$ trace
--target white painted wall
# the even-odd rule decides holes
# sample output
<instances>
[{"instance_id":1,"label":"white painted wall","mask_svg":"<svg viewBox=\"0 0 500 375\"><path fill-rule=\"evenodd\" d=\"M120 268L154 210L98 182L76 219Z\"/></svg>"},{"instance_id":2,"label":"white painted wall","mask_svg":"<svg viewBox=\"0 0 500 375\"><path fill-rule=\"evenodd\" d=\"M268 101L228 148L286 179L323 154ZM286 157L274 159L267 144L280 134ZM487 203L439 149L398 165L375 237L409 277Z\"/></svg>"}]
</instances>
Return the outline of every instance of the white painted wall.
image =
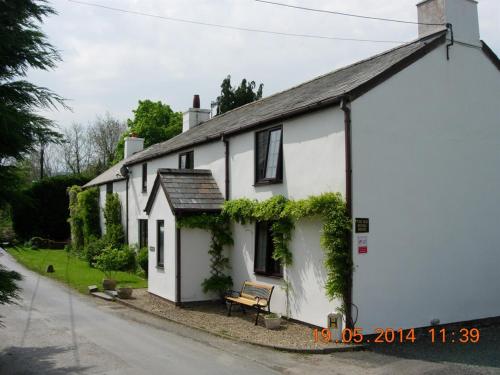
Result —
<instances>
[{"instance_id":1,"label":"white painted wall","mask_svg":"<svg viewBox=\"0 0 500 375\"><path fill-rule=\"evenodd\" d=\"M208 255L211 239L210 233L204 230L181 228L181 298L182 302L186 302L210 300L216 297L212 294L207 294L203 293L201 285L204 280L210 277L210 256Z\"/></svg>"},{"instance_id":2,"label":"white painted wall","mask_svg":"<svg viewBox=\"0 0 500 375\"><path fill-rule=\"evenodd\" d=\"M500 112L500 73L479 49L456 45L451 48L451 61L446 60L445 46L441 47L355 101L352 106L353 196L354 217L370 217L370 232L368 236L368 254L354 254L354 301L359 307L359 326L367 332L376 327L406 328L429 325L432 319L440 319L441 323L469 320L500 315L500 301L498 297L500 253L498 216L500 204Z\"/></svg>"},{"instance_id":3,"label":"white painted wall","mask_svg":"<svg viewBox=\"0 0 500 375\"><path fill-rule=\"evenodd\" d=\"M153 206L149 216L148 227L149 240L148 279L148 291L162 297L175 302L176 292L175 284L176 266L176 235L175 218L172 213L169 206L164 193L160 190L157 195ZM165 230L164 247L164 268L157 268L157 220L164 220ZM150 251L152 246L155 251Z\"/></svg>"},{"instance_id":4,"label":"white painted wall","mask_svg":"<svg viewBox=\"0 0 500 375\"><path fill-rule=\"evenodd\" d=\"M338 108L331 108L283 122L283 151L284 157L283 184L254 187L254 132L242 134L230 139L231 191L231 199L244 197L263 200L275 195L281 194L292 199L299 199L325 192L338 192L345 193L345 160L344 115ZM292 286L290 297L290 310L292 318L324 327L328 313L334 312L339 305L337 301L330 302L325 295L324 287L325 275L323 263L323 251L320 246L320 238L321 222L305 221L298 222L290 246L295 261L285 272ZM275 285L270 310L286 314L286 296L282 279L272 278L254 274L255 225L242 226L237 224L232 227L235 244L230 255L234 288L239 289L245 280L255 281Z\"/></svg>"}]
</instances>

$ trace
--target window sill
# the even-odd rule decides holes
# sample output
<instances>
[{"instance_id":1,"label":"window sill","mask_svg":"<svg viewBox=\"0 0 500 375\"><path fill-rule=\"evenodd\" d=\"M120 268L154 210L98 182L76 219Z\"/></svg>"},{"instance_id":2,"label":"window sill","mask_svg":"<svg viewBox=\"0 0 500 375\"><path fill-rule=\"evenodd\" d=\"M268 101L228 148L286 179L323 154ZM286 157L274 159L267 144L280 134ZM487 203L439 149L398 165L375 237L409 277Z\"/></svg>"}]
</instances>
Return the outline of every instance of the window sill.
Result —
<instances>
[{"instance_id":1,"label":"window sill","mask_svg":"<svg viewBox=\"0 0 500 375\"><path fill-rule=\"evenodd\" d=\"M270 274L262 272L258 272L254 271L254 275L259 276L261 276L276 279L283 279L283 275Z\"/></svg>"},{"instance_id":2,"label":"window sill","mask_svg":"<svg viewBox=\"0 0 500 375\"><path fill-rule=\"evenodd\" d=\"M255 182L253 186L255 187L271 185L278 184L282 184L283 182L283 180L279 179L275 180L267 180Z\"/></svg>"}]
</instances>

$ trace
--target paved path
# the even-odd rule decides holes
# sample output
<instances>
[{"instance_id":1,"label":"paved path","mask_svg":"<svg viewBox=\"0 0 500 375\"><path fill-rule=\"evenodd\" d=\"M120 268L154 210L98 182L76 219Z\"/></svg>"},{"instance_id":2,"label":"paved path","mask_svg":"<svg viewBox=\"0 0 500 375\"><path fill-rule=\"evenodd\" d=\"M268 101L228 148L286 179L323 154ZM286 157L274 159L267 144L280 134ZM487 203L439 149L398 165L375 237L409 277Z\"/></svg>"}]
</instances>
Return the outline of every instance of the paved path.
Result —
<instances>
[{"instance_id":1,"label":"paved path","mask_svg":"<svg viewBox=\"0 0 500 375\"><path fill-rule=\"evenodd\" d=\"M423 360L416 352L389 354L370 352L344 353L322 356L287 354L243 344L216 337L134 311L120 305L97 300L76 293L61 284L24 269L0 249L0 263L24 274L22 300L18 306L0 306L0 314L6 327L0 329L0 375L17 374L199 374L364 374L476 374L483 373L500 374L499 351L486 352L484 361L475 366L471 366L453 358Z\"/></svg>"}]
</instances>

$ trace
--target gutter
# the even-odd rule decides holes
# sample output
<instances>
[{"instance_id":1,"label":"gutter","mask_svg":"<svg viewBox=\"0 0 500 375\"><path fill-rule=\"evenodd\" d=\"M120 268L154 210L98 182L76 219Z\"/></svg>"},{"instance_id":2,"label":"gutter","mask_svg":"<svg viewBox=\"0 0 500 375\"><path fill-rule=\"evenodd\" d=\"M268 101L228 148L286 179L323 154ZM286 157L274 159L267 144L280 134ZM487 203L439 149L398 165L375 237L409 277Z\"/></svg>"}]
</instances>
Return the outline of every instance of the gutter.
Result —
<instances>
[{"instance_id":1,"label":"gutter","mask_svg":"<svg viewBox=\"0 0 500 375\"><path fill-rule=\"evenodd\" d=\"M349 97L344 97L340 104L340 108L344 113L345 148L346 197L346 201L348 216L352 221L352 150L351 125L352 121L351 116L351 106ZM346 324L347 328L354 329L354 323L352 317L352 307L353 303L352 299L353 289L353 271L352 269L348 276L347 285L347 293L344 300L346 317ZM347 239L349 264L353 265L353 254L352 233L348 233Z\"/></svg>"}]
</instances>

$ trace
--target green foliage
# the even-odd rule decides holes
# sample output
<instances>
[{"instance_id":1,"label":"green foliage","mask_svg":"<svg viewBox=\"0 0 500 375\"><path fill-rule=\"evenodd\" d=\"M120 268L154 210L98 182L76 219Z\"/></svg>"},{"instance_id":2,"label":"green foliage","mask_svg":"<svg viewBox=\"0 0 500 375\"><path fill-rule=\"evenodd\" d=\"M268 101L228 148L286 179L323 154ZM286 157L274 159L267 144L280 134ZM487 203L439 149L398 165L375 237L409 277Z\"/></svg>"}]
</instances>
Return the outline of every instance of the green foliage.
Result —
<instances>
[{"instance_id":1,"label":"green foliage","mask_svg":"<svg viewBox=\"0 0 500 375\"><path fill-rule=\"evenodd\" d=\"M77 185L74 185L68 188L69 202L69 215L68 222L70 225L71 240L71 244L72 250L79 254L83 249L84 245L83 224L83 220L79 214L78 203L78 194L82 191L81 187Z\"/></svg>"},{"instance_id":2,"label":"green foliage","mask_svg":"<svg viewBox=\"0 0 500 375\"><path fill-rule=\"evenodd\" d=\"M248 82L244 78L238 87L233 88L231 84L231 77L229 74L223 81L221 85L221 95L216 99L217 107L217 115L219 115L262 98L263 90L263 84L259 85L257 90L255 92L256 84L254 81Z\"/></svg>"},{"instance_id":3,"label":"green foliage","mask_svg":"<svg viewBox=\"0 0 500 375\"><path fill-rule=\"evenodd\" d=\"M70 236L70 226L67 219L70 214L69 209L69 198L67 192L68 187L75 185L83 185L89 180L84 177L76 175L69 176L59 176L47 178L33 183L28 187L19 191L16 197L12 202L12 212L13 226L16 233L20 238L27 239L35 236L57 240L67 240Z\"/></svg>"},{"instance_id":4,"label":"green foliage","mask_svg":"<svg viewBox=\"0 0 500 375\"><path fill-rule=\"evenodd\" d=\"M106 194L106 201L104 211L104 215L106 230L105 236L106 242L112 246L117 247L124 243L124 231L123 226L121 220L121 205L119 197L117 193L111 194Z\"/></svg>"},{"instance_id":5,"label":"green foliage","mask_svg":"<svg viewBox=\"0 0 500 375\"><path fill-rule=\"evenodd\" d=\"M84 256L87 262L90 267L94 267L96 262L96 258L102 253L107 245L106 241L104 239L95 237L96 236L91 236L86 242L84 249Z\"/></svg>"},{"instance_id":6,"label":"green foliage","mask_svg":"<svg viewBox=\"0 0 500 375\"><path fill-rule=\"evenodd\" d=\"M45 17L55 13L53 9L46 5L46 1L23 0L21 1L0 1L0 181L0 207L4 204L15 190L13 186L19 186L20 182L15 167L12 167L12 159L21 160L29 152L42 143L48 143L59 139L59 134L54 131L52 121L40 115L42 111L54 107L58 104L65 106L62 98L46 88L37 86L25 80L28 70L36 69L45 70L53 69L60 58L58 53L52 45L48 42L39 25ZM8 178L11 183L6 183Z\"/></svg>"},{"instance_id":7,"label":"green foliage","mask_svg":"<svg viewBox=\"0 0 500 375\"><path fill-rule=\"evenodd\" d=\"M104 249L100 255L95 258L95 266L104 273L107 277L111 279L114 275L116 271L134 271L136 266L135 257L135 252L132 248L125 246L122 248L115 248L108 244Z\"/></svg>"},{"instance_id":8,"label":"green foliage","mask_svg":"<svg viewBox=\"0 0 500 375\"><path fill-rule=\"evenodd\" d=\"M1 264L0 266L0 304L11 304L15 303L15 300L19 298L19 294L20 288L16 282L21 280L22 276L18 272L5 269ZM0 326L2 326L2 322L0 319Z\"/></svg>"},{"instance_id":9,"label":"green foliage","mask_svg":"<svg viewBox=\"0 0 500 375\"><path fill-rule=\"evenodd\" d=\"M115 162L122 160L124 152L124 138L132 134L145 139L144 144L145 148L157 143L165 141L181 133L182 131L182 113L173 111L169 105L164 104L160 101L156 102L149 100L139 101L137 109L133 110L134 118L127 120L128 129L122 136L118 143L115 155Z\"/></svg>"},{"instance_id":10,"label":"green foliage","mask_svg":"<svg viewBox=\"0 0 500 375\"><path fill-rule=\"evenodd\" d=\"M342 298L345 304L345 298L348 292L348 280L352 271L352 263L348 251L348 236L351 229L351 222L348 215L346 205L339 193L325 193L320 195L297 201L289 200L282 196L276 196L264 201L260 201L245 199L234 200L225 202L222 213L235 221L244 224L257 221L272 221L272 232L274 248L273 258L280 261L282 265L292 265L293 258L288 246L294 227L294 222L307 217L319 217L323 222L321 238L321 245L325 253L324 263L327 271L326 293L329 298Z\"/></svg>"},{"instance_id":11,"label":"green foliage","mask_svg":"<svg viewBox=\"0 0 500 375\"><path fill-rule=\"evenodd\" d=\"M5 209L0 209L0 243L6 242L11 243L15 241L15 233L13 229L12 221L11 216L11 211L9 206L6 206Z\"/></svg>"},{"instance_id":12,"label":"green foliage","mask_svg":"<svg viewBox=\"0 0 500 375\"><path fill-rule=\"evenodd\" d=\"M80 192L77 197L78 201L78 214L81 218L83 225L84 244L87 244L91 237L100 237L101 233L99 211L99 187L92 187Z\"/></svg>"},{"instance_id":13,"label":"green foliage","mask_svg":"<svg viewBox=\"0 0 500 375\"><path fill-rule=\"evenodd\" d=\"M138 251L137 256L137 262L140 267L144 272L147 278L148 274L148 261L149 255L148 250L145 246Z\"/></svg>"},{"instance_id":14,"label":"green foliage","mask_svg":"<svg viewBox=\"0 0 500 375\"><path fill-rule=\"evenodd\" d=\"M211 276L203 281L202 285L204 292L212 291L218 293L221 298L227 290L231 288L232 284L232 278L224 273L230 268L229 262L229 258L225 256L223 247L234 244L229 226L228 216L222 215L218 215L200 214L202 215L182 217L177 220L177 225L182 228L197 228L206 230L211 233L211 241L208 253L211 257L211 261L210 270Z\"/></svg>"}]
</instances>

